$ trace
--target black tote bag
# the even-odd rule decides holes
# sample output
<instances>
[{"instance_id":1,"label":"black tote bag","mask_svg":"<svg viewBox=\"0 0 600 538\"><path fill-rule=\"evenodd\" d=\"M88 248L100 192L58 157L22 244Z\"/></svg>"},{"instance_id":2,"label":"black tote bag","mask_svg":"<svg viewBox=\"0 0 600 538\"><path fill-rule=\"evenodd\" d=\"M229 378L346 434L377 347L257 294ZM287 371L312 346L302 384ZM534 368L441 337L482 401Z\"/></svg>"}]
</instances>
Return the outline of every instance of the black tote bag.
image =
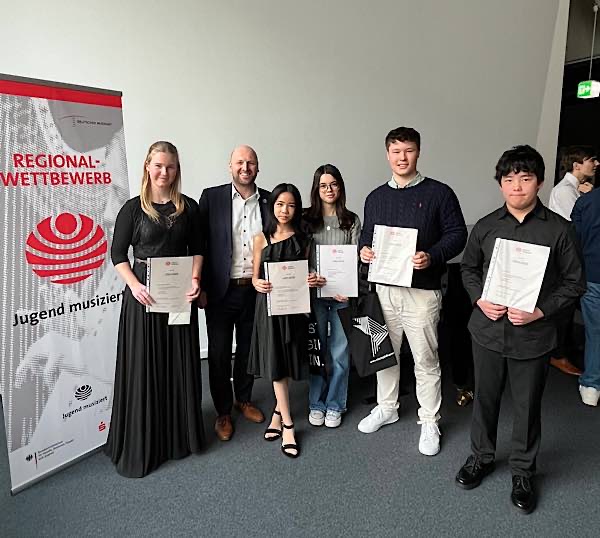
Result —
<instances>
[{"instance_id":1,"label":"black tote bag","mask_svg":"<svg viewBox=\"0 0 600 538\"><path fill-rule=\"evenodd\" d=\"M386 368L396 365L397 361L377 293L371 289L365 294L351 301L347 308L338 310L338 314L348 341L349 354L359 376L366 377Z\"/></svg>"}]
</instances>

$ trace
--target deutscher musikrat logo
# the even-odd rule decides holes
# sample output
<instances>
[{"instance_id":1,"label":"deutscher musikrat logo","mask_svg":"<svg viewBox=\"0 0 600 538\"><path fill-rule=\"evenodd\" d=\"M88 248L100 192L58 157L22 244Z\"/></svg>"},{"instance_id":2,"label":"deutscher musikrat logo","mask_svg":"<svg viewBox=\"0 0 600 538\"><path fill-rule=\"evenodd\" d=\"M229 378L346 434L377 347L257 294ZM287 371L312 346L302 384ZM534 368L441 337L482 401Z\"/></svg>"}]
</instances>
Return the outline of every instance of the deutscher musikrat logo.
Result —
<instances>
[{"instance_id":1,"label":"deutscher musikrat logo","mask_svg":"<svg viewBox=\"0 0 600 538\"><path fill-rule=\"evenodd\" d=\"M92 393L92 388L91 386L86 384L81 386L76 389L74 394L76 399L82 401L87 399Z\"/></svg>"},{"instance_id":2,"label":"deutscher musikrat logo","mask_svg":"<svg viewBox=\"0 0 600 538\"><path fill-rule=\"evenodd\" d=\"M104 230L89 217L82 214L62 213L55 217L50 216L38 223L35 230L30 233L26 242L26 259L35 274L56 284L72 284L86 279L91 276L93 272L102 266L105 260L107 251L107 242Z\"/></svg>"}]
</instances>

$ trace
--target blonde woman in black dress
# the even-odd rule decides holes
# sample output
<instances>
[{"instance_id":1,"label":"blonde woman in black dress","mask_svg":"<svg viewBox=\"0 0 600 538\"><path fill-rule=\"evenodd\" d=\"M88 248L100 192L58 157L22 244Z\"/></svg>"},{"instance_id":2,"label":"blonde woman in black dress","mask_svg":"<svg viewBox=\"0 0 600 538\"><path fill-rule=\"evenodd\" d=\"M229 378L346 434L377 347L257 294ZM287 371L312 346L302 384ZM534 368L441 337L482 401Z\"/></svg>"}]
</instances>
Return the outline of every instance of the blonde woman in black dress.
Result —
<instances>
[{"instance_id":1,"label":"blonde woman in black dress","mask_svg":"<svg viewBox=\"0 0 600 538\"><path fill-rule=\"evenodd\" d=\"M191 323L187 325L168 325L168 314L146 312L146 306L154 303L146 285L146 259L153 257L193 256L193 271L187 298L190 303L199 296L202 259L202 242L197 203L180 192L181 173L177 149L171 143L162 141L152 144L145 159L141 194L125 203L117 216L111 253L113 264L126 285L119 324L112 416L106 450L120 474L129 477L143 477L169 459L178 459L200 450L204 439L201 405L201 378L197 308L191 308ZM133 247L134 263L132 267L128 258L129 246Z\"/></svg>"}]
</instances>

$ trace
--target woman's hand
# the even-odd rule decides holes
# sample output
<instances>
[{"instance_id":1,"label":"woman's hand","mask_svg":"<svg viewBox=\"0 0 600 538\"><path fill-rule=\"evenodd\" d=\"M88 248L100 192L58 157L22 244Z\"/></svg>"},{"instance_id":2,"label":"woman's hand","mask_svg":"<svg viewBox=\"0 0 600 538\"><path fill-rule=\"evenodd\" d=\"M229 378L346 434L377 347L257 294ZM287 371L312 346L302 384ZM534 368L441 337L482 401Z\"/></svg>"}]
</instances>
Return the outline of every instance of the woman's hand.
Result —
<instances>
[{"instance_id":1,"label":"woman's hand","mask_svg":"<svg viewBox=\"0 0 600 538\"><path fill-rule=\"evenodd\" d=\"M314 272L312 272L308 274L307 278L307 282L309 286L309 287L313 288L317 287L321 287L325 285L326 281L324 277L321 277Z\"/></svg>"},{"instance_id":2,"label":"woman's hand","mask_svg":"<svg viewBox=\"0 0 600 538\"><path fill-rule=\"evenodd\" d=\"M135 283L129 286L132 294L135 299L141 304L145 306L151 306L155 302L150 295L147 287L143 284L137 281Z\"/></svg>"},{"instance_id":3,"label":"woman's hand","mask_svg":"<svg viewBox=\"0 0 600 538\"><path fill-rule=\"evenodd\" d=\"M192 285L191 287L186 294L186 298L188 302L192 302L198 298L201 292L200 285L198 278L192 278Z\"/></svg>"},{"instance_id":4,"label":"woman's hand","mask_svg":"<svg viewBox=\"0 0 600 538\"><path fill-rule=\"evenodd\" d=\"M268 293L272 291L272 285L268 280L262 279L253 279L253 284L257 292L262 293Z\"/></svg>"}]
</instances>

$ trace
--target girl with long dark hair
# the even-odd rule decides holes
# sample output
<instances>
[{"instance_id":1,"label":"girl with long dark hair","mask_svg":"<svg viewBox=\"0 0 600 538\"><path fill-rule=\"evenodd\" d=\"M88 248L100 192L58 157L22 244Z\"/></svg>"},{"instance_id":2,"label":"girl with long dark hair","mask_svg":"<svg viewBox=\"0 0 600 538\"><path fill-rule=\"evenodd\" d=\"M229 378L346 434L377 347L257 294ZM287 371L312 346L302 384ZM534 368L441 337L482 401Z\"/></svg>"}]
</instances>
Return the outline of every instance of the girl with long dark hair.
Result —
<instances>
[{"instance_id":1,"label":"girl with long dark hair","mask_svg":"<svg viewBox=\"0 0 600 538\"><path fill-rule=\"evenodd\" d=\"M254 237L253 284L258 293L248 370L252 374L269 379L273 382L276 403L271 420L264 435L265 440L270 441L282 438L281 450L288 457L295 458L299 456L299 447L296 440L289 402L289 381L308 378L308 318L303 314L268 316L266 294L272 290L272 284L264 278L264 262L281 262L308 259L310 251L310 239L301 229L302 200L298 190L293 184L283 183L276 187L270 195L268 218L264 232ZM315 287L317 283L316 274L312 273L306 276L310 287Z\"/></svg>"},{"instance_id":2,"label":"girl with long dark hair","mask_svg":"<svg viewBox=\"0 0 600 538\"><path fill-rule=\"evenodd\" d=\"M327 365L327 376L310 374L309 408L309 422L315 426L337 427L341 424L342 416L346 409L349 367L348 344L337 311L347 306L349 298L338 295L334 298L316 298L312 305L317 322L317 326L321 347L322 356L332 359ZM357 245L361 231L360 218L346 208L346 195L343 177L337 167L329 163L318 167L315 172L311 192L311 205L305 212L304 217L313 238L314 248L318 245ZM319 276L317 285L322 286L326 282Z\"/></svg>"}]
</instances>

